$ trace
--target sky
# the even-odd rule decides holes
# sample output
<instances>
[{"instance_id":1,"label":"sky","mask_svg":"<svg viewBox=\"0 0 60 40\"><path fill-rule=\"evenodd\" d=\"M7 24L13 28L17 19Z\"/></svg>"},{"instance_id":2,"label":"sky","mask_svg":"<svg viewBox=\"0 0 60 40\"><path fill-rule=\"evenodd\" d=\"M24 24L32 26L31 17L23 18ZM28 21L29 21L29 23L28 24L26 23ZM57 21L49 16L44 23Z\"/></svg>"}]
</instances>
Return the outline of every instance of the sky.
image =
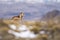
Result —
<instances>
[{"instance_id":1,"label":"sky","mask_svg":"<svg viewBox=\"0 0 60 40\"><path fill-rule=\"evenodd\" d=\"M7 18L12 17L16 15L19 15L20 12L24 12L25 16L23 17L26 19L30 19L28 20L32 19L36 19L41 18L41 16L47 13L47 12L55 9L60 10L60 0L0 0L0 18Z\"/></svg>"},{"instance_id":2,"label":"sky","mask_svg":"<svg viewBox=\"0 0 60 40\"><path fill-rule=\"evenodd\" d=\"M60 1L60 0L0 0L1 3L11 3L9 4L21 2L33 3L46 3L51 2L49 3L54 2L55 2L59 3Z\"/></svg>"}]
</instances>

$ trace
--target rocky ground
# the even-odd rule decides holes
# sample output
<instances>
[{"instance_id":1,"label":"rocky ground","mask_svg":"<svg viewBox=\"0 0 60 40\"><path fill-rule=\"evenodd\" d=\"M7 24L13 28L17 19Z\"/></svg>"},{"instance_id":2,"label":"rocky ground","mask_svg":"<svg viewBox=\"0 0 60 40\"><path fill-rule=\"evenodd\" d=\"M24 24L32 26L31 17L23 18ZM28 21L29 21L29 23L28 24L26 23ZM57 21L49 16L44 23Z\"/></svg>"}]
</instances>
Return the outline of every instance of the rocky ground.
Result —
<instances>
[{"instance_id":1,"label":"rocky ground","mask_svg":"<svg viewBox=\"0 0 60 40\"><path fill-rule=\"evenodd\" d=\"M36 38L32 39L26 38L28 39L22 38L15 38L15 36L11 34L8 33L9 27L7 25L0 21L0 40L41 40L41 38ZM60 31L55 31L54 36L54 37L47 39L50 40L60 40ZM46 40L45 38L44 40Z\"/></svg>"}]
</instances>

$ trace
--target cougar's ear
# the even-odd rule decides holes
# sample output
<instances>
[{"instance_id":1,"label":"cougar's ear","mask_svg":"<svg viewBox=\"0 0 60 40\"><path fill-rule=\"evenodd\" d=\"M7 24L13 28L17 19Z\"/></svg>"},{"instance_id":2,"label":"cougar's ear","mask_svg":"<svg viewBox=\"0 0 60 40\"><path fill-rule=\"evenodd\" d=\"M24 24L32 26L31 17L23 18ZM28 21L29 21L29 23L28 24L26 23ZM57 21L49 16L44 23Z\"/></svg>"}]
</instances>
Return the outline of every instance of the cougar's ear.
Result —
<instances>
[{"instance_id":1,"label":"cougar's ear","mask_svg":"<svg viewBox=\"0 0 60 40\"><path fill-rule=\"evenodd\" d=\"M22 12L21 11L20 16L24 16L24 13Z\"/></svg>"},{"instance_id":2,"label":"cougar's ear","mask_svg":"<svg viewBox=\"0 0 60 40\"><path fill-rule=\"evenodd\" d=\"M20 14L24 14L22 11Z\"/></svg>"}]
</instances>

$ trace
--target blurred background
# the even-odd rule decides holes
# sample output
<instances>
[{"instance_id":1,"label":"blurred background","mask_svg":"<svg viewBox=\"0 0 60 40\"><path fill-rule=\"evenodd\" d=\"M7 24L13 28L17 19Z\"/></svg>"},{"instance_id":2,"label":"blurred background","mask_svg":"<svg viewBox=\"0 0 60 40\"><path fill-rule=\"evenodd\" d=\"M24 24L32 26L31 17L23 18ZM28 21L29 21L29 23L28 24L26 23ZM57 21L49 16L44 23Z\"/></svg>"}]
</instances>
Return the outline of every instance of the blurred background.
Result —
<instances>
[{"instance_id":1,"label":"blurred background","mask_svg":"<svg viewBox=\"0 0 60 40\"><path fill-rule=\"evenodd\" d=\"M45 36L45 37L43 37L40 35L37 38L34 38L34 39L26 39L26 40L45 40L46 39L46 40L60 40L60 0L0 0L0 40L25 40L24 38L15 39L15 36L14 35L10 34L8 32L9 29L10 29L8 25L3 22L3 20L6 20L6 19L11 19L13 16L19 15L20 12L24 12L24 18L23 18L24 22L27 26L32 25L32 26L37 27L32 30L32 31L37 32L37 33L40 32L40 30L42 30L43 29L44 31L47 30L47 32L49 32L49 34L45 34L45 35L50 35L48 37ZM44 39L44 38L46 38ZM39 29L39 30L38 30ZM43 39L42 38L43 38Z\"/></svg>"}]
</instances>

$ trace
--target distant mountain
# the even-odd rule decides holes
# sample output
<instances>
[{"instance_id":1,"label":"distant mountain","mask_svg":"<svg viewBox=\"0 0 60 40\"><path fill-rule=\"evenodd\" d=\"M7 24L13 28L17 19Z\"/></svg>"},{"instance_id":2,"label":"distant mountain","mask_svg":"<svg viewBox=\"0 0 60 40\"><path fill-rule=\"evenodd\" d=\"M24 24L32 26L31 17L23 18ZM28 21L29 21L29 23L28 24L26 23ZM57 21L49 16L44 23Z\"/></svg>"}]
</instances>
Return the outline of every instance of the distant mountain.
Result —
<instances>
[{"instance_id":1,"label":"distant mountain","mask_svg":"<svg viewBox=\"0 0 60 40\"><path fill-rule=\"evenodd\" d=\"M52 11L51 11L46 14L42 17L42 20L54 19L60 18L60 11L58 10L54 10Z\"/></svg>"}]
</instances>

